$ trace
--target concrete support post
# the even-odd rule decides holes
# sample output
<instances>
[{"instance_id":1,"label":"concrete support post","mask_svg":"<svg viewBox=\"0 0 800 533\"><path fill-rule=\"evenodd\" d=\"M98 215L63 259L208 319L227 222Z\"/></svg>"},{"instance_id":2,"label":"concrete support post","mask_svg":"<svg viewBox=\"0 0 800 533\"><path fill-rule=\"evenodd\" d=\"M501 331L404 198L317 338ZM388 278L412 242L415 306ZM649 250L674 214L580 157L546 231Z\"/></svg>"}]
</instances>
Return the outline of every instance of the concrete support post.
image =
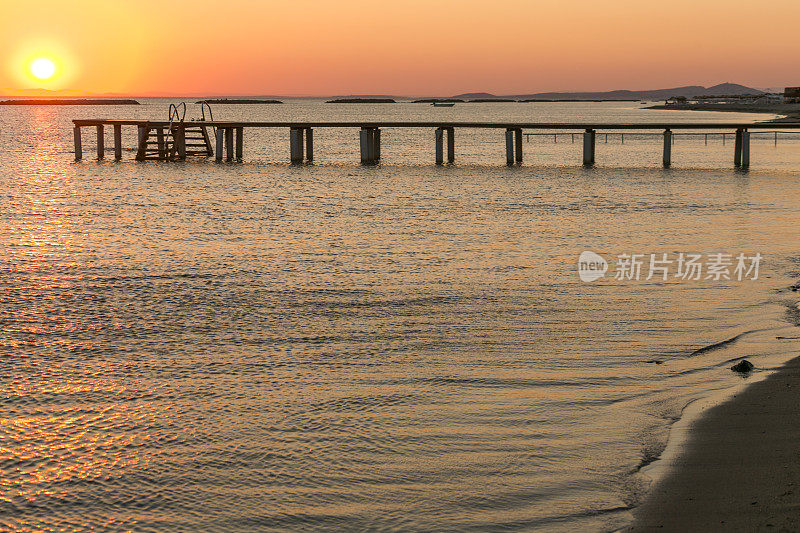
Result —
<instances>
[{"instance_id":1,"label":"concrete support post","mask_svg":"<svg viewBox=\"0 0 800 533\"><path fill-rule=\"evenodd\" d=\"M749 168L750 164L750 133L747 129L742 132L742 145L741 164L741 168L745 169Z\"/></svg>"},{"instance_id":2,"label":"concrete support post","mask_svg":"<svg viewBox=\"0 0 800 533\"><path fill-rule=\"evenodd\" d=\"M244 127L236 127L236 158L240 162L243 158L243 133Z\"/></svg>"},{"instance_id":3,"label":"concrete support post","mask_svg":"<svg viewBox=\"0 0 800 533\"><path fill-rule=\"evenodd\" d=\"M113 126L114 132L114 153L116 162L122 160L122 127L120 124L116 124Z\"/></svg>"},{"instance_id":4,"label":"concrete support post","mask_svg":"<svg viewBox=\"0 0 800 533\"><path fill-rule=\"evenodd\" d=\"M735 167L741 167L742 163L742 147L743 129L737 129L735 135L735 140L734 163Z\"/></svg>"},{"instance_id":5,"label":"concrete support post","mask_svg":"<svg viewBox=\"0 0 800 533\"><path fill-rule=\"evenodd\" d=\"M143 161L145 157L146 151L146 140L148 136L149 132L149 128L143 125L139 125L137 133L137 150L136 161Z\"/></svg>"},{"instance_id":6,"label":"concrete support post","mask_svg":"<svg viewBox=\"0 0 800 533\"><path fill-rule=\"evenodd\" d=\"M377 163L378 159L379 146L380 142L380 130L376 128L370 128L366 127L361 129L360 134L361 162L366 165Z\"/></svg>"},{"instance_id":7,"label":"concrete support post","mask_svg":"<svg viewBox=\"0 0 800 533\"><path fill-rule=\"evenodd\" d=\"M522 129L515 129L515 161L521 164L523 161L523 134Z\"/></svg>"},{"instance_id":8,"label":"concrete support post","mask_svg":"<svg viewBox=\"0 0 800 533\"><path fill-rule=\"evenodd\" d=\"M442 165L444 161L443 152L443 142L444 132L443 128L440 127L435 129L435 159L436 165Z\"/></svg>"},{"instance_id":9,"label":"concrete support post","mask_svg":"<svg viewBox=\"0 0 800 533\"><path fill-rule=\"evenodd\" d=\"M105 152L104 143L104 127L101 123L96 126L97 134L97 159L100 160L104 159Z\"/></svg>"},{"instance_id":10,"label":"concrete support post","mask_svg":"<svg viewBox=\"0 0 800 533\"><path fill-rule=\"evenodd\" d=\"M186 160L186 143L185 126L179 125L176 130L177 155L179 160Z\"/></svg>"},{"instance_id":11,"label":"concrete support post","mask_svg":"<svg viewBox=\"0 0 800 533\"><path fill-rule=\"evenodd\" d=\"M374 128L373 132L374 154L374 158L376 164L381 160L381 132L380 128Z\"/></svg>"},{"instance_id":12,"label":"concrete support post","mask_svg":"<svg viewBox=\"0 0 800 533\"><path fill-rule=\"evenodd\" d=\"M296 164L302 163L304 158L303 147L303 128L290 128L290 159L291 163Z\"/></svg>"},{"instance_id":13,"label":"concrete support post","mask_svg":"<svg viewBox=\"0 0 800 533\"><path fill-rule=\"evenodd\" d=\"M665 169L671 166L671 157L672 139L673 135L670 129L666 129L664 133L663 152L663 165Z\"/></svg>"},{"instance_id":14,"label":"concrete support post","mask_svg":"<svg viewBox=\"0 0 800 533\"><path fill-rule=\"evenodd\" d=\"M79 161L82 160L82 149L81 126L74 126L73 130L74 138L74 145L75 161Z\"/></svg>"},{"instance_id":15,"label":"concrete support post","mask_svg":"<svg viewBox=\"0 0 800 533\"><path fill-rule=\"evenodd\" d=\"M215 159L217 162L221 162L223 158L224 144L224 130L221 128L216 128L216 138L215 140L216 144L216 148Z\"/></svg>"},{"instance_id":16,"label":"concrete support post","mask_svg":"<svg viewBox=\"0 0 800 533\"><path fill-rule=\"evenodd\" d=\"M455 152L454 131L453 127L446 128L447 136L447 161L449 164L453 164L455 160Z\"/></svg>"},{"instance_id":17,"label":"concrete support post","mask_svg":"<svg viewBox=\"0 0 800 533\"><path fill-rule=\"evenodd\" d=\"M186 159L186 147L185 126L181 125L178 125L175 130L174 135L174 141L176 145L176 149L177 159L182 161Z\"/></svg>"},{"instance_id":18,"label":"concrete support post","mask_svg":"<svg viewBox=\"0 0 800 533\"><path fill-rule=\"evenodd\" d=\"M306 148L306 161L312 162L314 158L313 137L313 129L308 128L305 130Z\"/></svg>"},{"instance_id":19,"label":"concrete support post","mask_svg":"<svg viewBox=\"0 0 800 533\"><path fill-rule=\"evenodd\" d=\"M371 153L371 131L365 127L360 130L360 146L361 164L368 164L370 161Z\"/></svg>"},{"instance_id":20,"label":"concrete support post","mask_svg":"<svg viewBox=\"0 0 800 533\"><path fill-rule=\"evenodd\" d=\"M234 133L233 128L228 127L224 128L225 132L225 159L229 162L233 161L234 157Z\"/></svg>"},{"instance_id":21,"label":"concrete support post","mask_svg":"<svg viewBox=\"0 0 800 533\"><path fill-rule=\"evenodd\" d=\"M514 165L514 130L510 129L506 129L506 158L508 167Z\"/></svg>"},{"instance_id":22,"label":"concrete support post","mask_svg":"<svg viewBox=\"0 0 800 533\"><path fill-rule=\"evenodd\" d=\"M583 164L586 166L591 166L595 164L596 131L588 128L583 135L584 139L583 150Z\"/></svg>"}]
</instances>

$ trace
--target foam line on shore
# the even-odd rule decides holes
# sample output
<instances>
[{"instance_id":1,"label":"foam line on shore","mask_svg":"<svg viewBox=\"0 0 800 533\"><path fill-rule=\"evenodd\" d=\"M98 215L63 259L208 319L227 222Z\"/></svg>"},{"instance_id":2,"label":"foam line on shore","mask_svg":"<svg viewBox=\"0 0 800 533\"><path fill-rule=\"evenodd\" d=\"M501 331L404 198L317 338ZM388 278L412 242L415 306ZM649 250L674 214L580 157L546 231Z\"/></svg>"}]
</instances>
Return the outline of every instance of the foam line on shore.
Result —
<instances>
[{"instance_id":1,"label":"foam line on shore","mask_svg":"<svg viewBox=\"0 0 800 533\"><path fill-rule=\"evenodd\" d=\"M691 427L710 409L729 401L749 386L765 379L780 370L774 369L759 371L749 376L740 383L733 386L718 390L707 396L690 401L683 409L679 419L671 425L666 446L657 459L642 467L639 472L649 478L651 488L663 479L671 471L671 467L684 451L688 440L691 434Z\"/></svg>"},{"instance_id":2,"label":"foam line on shore","mask_svg":"<svg viewBox=\"0 0 800 533\"><path fill-rule=\"evenodd\" d=\"M699 443L708 441L709 423L719 431L718 423L707 417L712 416L709 412L716 407L735 412L743 406L752 406L752 395L744 391L773 376L781 380L781 372L795 372L800 351L797 341L797 328L800 324L790 323L782 327L770 328L769 335L775 340L770 344L775 347L759 351L748 356L760 369L735 385L713 391L708 395L688 402L681 411L680 417L670 426L666 446L656 460L642 466L638 471L646 480L648 486L645 497L638 504L631 508L634 518L633 524L617 531L647 529L655 524L673 531L679 523L685 526L693 524L693 518L683 517L675 523L666 517L674 515L660 513L662 522L653 514L653 509L671 509L693 503L693 496L702 499L703 491L693 486L696 473L686 468L708 468L704 483L708 483L708 475L715 476L713 468L720 468L710 463L693 464L704 454L712 453L706 458L716 458L716 453ZM759 435L752 434L752 430L745 435L730 434L745 443L749 439L764 439ZM750 521L762 518L745 514L750 510L737 510L743 520ZM742 394L748 397L745 404L737 404L734 398ZM726 463L735 469L736 458L729 458ZM783 303L791 309L799 307L800 303ZM730 488L722 486L717 489L723 493ZM699 449L691 441L693 437L697 438ZM720 350L730 345L726 342L721 343ZM742 449L743 457L747 457L748 449ZM752 331L735 336L740 339ZM780 436L774 446L780 446ZM676 486L684 488L676 493ZM743 498L742 494L737 494L738 500ZM732 418L730 424L736 424Z\"/></svg>"},{"instance_id":3,"label":"foam line on shore","mask_svg":"<svg viewBox=\"0 0 800 533\"><path fill-rule=\"evenodd\" d=\"M678 459L685 449L693 425L709 410L730 400L749 386L764 380L777 372L797 356L796 350L786 349L783 344L776 351L779 356L765 352L750 356L760 369L751 374L735 385L712 391L709 395L689 401L681 411L679 418L670 426L668 439L665 447L656 459L643 465L638 472L650 479L650 490L671 471L670 466ZM774 328L758 328L740 333L726 340L696 350L689 356L691 357L726 348L733 345L749 335L771 331L775 338L774 342L786 341L796 337L798 324L789 323L783 326ZM784 303L787 309L800 309L800 302ZM725 360L721 364L730 364L743 358L739 356Z\"/></svg>"}]
</instances>

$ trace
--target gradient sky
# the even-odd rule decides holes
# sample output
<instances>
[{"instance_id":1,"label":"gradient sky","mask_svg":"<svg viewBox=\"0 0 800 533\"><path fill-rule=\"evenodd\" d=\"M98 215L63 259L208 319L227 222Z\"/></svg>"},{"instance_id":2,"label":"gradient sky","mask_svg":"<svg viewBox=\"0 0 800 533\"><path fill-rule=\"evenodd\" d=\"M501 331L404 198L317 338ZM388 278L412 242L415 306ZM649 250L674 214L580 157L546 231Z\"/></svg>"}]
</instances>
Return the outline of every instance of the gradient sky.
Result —
<instances>
[{"instance_id":1,"label":"gradient sky","mask_svg":"<svg viewBox=\"0 0 800 533\"><path fill-rule=\"evenodd\" d=\"M506 94L559 90L646 89L731 81L758 87L800 86L799 0L704 0L508 0L500 1L450 0L307 0L300 2L261 0L74 0L3 0L0 9L0 87L20 88L39 87L142 95L165 94L309 95L364 94L445 95L476 91ZM59 73L47 83L32 79L26 65L39 55L54 59Z\"/></svg>"}]
</instances>

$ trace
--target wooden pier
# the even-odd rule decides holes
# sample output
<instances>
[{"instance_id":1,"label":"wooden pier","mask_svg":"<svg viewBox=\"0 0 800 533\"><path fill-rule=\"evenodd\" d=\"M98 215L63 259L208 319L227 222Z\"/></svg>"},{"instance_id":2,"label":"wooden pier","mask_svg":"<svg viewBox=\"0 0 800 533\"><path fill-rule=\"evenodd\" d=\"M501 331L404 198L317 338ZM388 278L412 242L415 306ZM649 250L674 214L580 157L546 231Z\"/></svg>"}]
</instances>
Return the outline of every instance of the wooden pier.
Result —
<instances>
[{"instance_id":1,"label":"wooden pier","mask_svg":"<svg viewBox=\"0 0 800 533\"><path fill-rule=\"evenodd\" d=\"M733 133L735 139L733 159L735 168L747 169L750 164L750 130L800 130L800 123L666 123L637 124L629 123L606 124L534 123L475 123L406 122L266 122L189 121L183 122L92 119L73 119L75 156L76 162L82 159L82 128L91 128L97 132L97 159L105 158L105 126L113 127L114 155L116 160L122 159L122 127L137 127L136 160L180 161L193 156L209 158L215 156L215 161L241 161L243 157L244 128L289 129L289 160L295 164L314 161L314 128L348 128L360 131L358 138L362 165L374 165L381 161L381 130L391 128L431 129L434 134L434 159L437 166L445 163L445 136L447 140L447 164L455 163L455 129L470 129L505 130L506 164L510 166L523 163L523 136L539 131L576 132L583 134L583 166L594 166L598 131L610 132L641 131L663 131L663 167L672 165L672 149L675 130L684 130L717 133ZM215 138L213 144L208 130L214 130Z\"/></svg>"}]
</instances>

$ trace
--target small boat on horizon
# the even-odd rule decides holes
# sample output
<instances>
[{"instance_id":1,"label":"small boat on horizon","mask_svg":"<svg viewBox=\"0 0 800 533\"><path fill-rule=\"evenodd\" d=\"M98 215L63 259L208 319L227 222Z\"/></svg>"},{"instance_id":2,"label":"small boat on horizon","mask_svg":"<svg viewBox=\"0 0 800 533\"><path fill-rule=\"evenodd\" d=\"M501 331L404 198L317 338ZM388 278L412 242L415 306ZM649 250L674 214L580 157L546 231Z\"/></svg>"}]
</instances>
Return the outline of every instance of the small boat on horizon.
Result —
<instances>
[{"instance_id":1,"label":"small boat on horizon","mask_svg":"<svg viewBox=\"0 0 800 533\"><path fill-rule=\"evenodd\" d=\"M456 104L453 102L449 102L451 103L445 102L432 102L431 106L438 107L452 107Z\"/></svg>"}]
</instances>

